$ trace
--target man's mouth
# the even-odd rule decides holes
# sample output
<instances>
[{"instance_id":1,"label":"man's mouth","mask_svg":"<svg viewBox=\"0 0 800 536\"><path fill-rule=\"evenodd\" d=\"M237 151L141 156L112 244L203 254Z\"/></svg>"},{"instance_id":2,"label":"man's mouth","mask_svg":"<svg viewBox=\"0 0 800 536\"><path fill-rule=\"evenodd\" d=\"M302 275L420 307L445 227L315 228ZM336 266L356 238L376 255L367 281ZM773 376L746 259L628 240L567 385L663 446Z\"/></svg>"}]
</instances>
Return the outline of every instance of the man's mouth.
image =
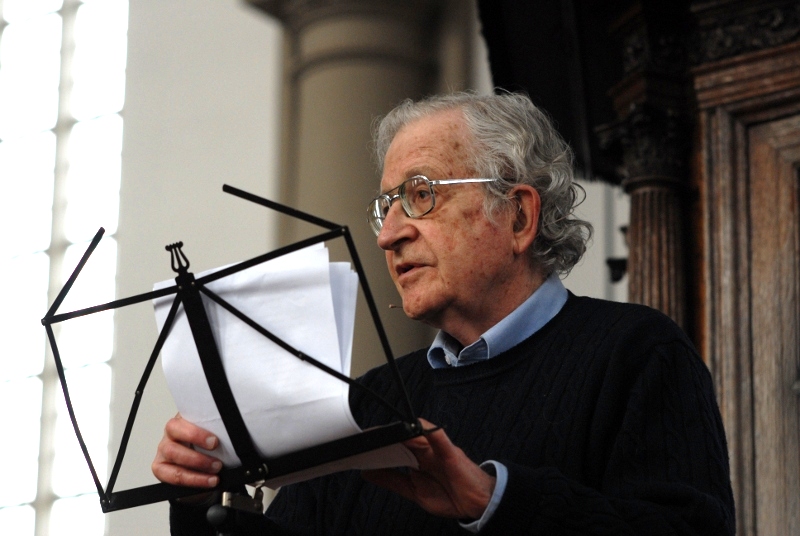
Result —
<instances>
[{"instance_id":1,"label":"man's mouth","mask_svg":"<svg viewBox=\"0 0 800 536\"><path fill-rule=\"evenodd\" d=\"M401 276L407 273L420 266L419 264L409 263L404 263L397 265L396 270L397 276Z\"/></svg>"}]
</instances>

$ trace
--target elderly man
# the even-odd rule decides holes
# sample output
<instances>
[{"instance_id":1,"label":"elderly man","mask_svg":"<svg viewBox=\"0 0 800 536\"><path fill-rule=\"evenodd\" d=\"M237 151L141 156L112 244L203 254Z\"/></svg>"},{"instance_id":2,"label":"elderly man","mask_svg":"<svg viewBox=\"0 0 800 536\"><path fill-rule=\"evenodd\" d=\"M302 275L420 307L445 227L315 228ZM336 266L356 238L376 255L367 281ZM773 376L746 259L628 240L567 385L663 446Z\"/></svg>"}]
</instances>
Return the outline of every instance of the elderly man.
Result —
<instances>
[{"instance_id":1,"label":"elderly man","mask_svg":"<svg viewBox=\"0 0 800 536\"><path fill-rule=\"evenodd\" d=\"M724 434L708 371L685 335L666 317L647 307L575 297L559 281L582 256L591 226L573 216L577 198L569 149L540 111L525 96L460 94L401 104L379 123L375 141L382 166L381 194L369 205L369 217L407 315L441 330L430 347L397 359L417 414L440 429L406 442L419 461L419 469L340 473L282 489L254 534L455 534L467 531L489 534L734 534L734 511ZM217 438L177 417L169 422L152 469L161 481L213 488L220 462L184 445L216 446ZM175 503L171 515L174 534L201 534L205 528L196 508ZM362 427L389 422L391 417L357 393L351 393L351 406ZM359 380L391 399L399 397L386 366L378 367Z\"/></svg>"}]
</instances>

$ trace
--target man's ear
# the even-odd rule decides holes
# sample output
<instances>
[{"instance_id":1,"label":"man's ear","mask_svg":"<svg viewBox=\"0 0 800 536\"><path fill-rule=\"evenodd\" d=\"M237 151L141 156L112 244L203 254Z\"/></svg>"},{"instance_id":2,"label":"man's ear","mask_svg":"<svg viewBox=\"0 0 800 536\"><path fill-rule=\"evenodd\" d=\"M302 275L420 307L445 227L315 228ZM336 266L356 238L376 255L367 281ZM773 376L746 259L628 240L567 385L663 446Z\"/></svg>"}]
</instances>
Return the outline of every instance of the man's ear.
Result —
<instances>
[{"instance_id":1,"label":"man's ear","mask_svg":"<svg viewBox=\"0 0 800 536\"><path fill-rule=\"evenodd\" d=\"M515 254L522 254L530 248L538 232L538 225L541 208L541 201L538 193L532 186L524 184L515 185L508 194L514 203L513 234L513 250Z\"/></svg>"}]
</instances>

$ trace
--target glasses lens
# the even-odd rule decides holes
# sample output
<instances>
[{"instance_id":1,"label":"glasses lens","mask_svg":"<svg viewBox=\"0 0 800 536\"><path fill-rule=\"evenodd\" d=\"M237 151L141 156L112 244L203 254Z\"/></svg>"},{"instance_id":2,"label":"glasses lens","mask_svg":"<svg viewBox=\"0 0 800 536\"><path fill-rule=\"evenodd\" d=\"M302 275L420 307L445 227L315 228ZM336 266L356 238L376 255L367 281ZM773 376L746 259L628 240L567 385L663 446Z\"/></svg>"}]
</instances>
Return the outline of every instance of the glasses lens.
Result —
<instances>
[{"instance_id":1,"label":"glasses lens","mask_svg":"<svg viewBox=\"0 0 800 536\"><path fill-rule=\"evenodd\" d=\"M433 208L434 198L432 188L428 180L423 177L415 177L405 182L401 187L400 192L403 205L407 213L412 217L419 217L425 215Z\"/></svg>"},{"instance_id":2,"label":"glasses lens","mask_svg":"<svg viewBox=\"0 0 800 536\"><path fill-rule=\"evenodd\" d=\"M373 200L368 207L368 221L373 232L377 235L379 234L383 224L383 220L390 207L390 206L387 196L380 196Z\"/></svg>"}]
</instances>

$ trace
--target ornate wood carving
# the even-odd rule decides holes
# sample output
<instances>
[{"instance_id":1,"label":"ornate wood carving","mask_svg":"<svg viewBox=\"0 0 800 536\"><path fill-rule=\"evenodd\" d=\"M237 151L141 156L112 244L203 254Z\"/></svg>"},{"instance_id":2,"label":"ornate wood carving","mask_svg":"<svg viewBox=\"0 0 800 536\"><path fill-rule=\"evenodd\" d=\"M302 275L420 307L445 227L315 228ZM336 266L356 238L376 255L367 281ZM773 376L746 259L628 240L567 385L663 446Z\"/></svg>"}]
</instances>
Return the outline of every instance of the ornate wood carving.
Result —
<instances>
[{"instance_id":1,"label":"ornate wood carving","mask_svg":"<svg viewBox=\"0 0 800 536\"><path fill-rule=\"evenodd\" d=\"M695 65L710 62L782 45L797 40L800 36L800 5L794 0L787 0L764 2L753 2L752 0L722 1L698 3L692 10L696 17L698 28L691 38L691 62Z\"/></svg>"}]
</instances>

